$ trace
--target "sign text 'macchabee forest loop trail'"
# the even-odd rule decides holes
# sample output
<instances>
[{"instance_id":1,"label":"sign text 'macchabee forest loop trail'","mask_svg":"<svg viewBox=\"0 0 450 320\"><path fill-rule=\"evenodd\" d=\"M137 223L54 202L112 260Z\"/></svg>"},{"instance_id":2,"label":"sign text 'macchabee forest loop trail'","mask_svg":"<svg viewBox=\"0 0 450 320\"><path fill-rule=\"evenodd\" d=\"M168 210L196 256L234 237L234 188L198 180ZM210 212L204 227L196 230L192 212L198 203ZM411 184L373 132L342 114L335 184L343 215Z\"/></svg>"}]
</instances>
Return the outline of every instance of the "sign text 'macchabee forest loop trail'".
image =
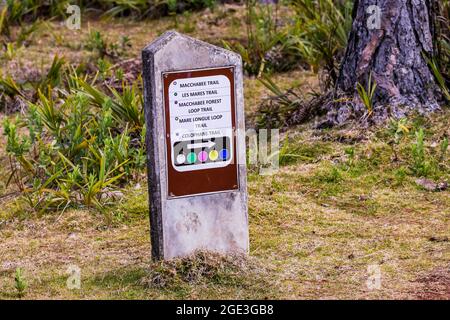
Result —
<instances>
[{"instance_id":1,"label":"sign text 'macchabee forest loop trail'","mask_svg":"<svg viewBox=\"0 0 450 320\"><path fill-rule=\"evenodd\" d=\"M197 250L209 250L225 253L248 252L248 228L245 149L245 138L236 133L245 134L242 62L239 55L175 32L167 32L143 50L143 66L147 135L152 253L155 258L171 258L189 255Z\"/></svg>"}]
</instances>

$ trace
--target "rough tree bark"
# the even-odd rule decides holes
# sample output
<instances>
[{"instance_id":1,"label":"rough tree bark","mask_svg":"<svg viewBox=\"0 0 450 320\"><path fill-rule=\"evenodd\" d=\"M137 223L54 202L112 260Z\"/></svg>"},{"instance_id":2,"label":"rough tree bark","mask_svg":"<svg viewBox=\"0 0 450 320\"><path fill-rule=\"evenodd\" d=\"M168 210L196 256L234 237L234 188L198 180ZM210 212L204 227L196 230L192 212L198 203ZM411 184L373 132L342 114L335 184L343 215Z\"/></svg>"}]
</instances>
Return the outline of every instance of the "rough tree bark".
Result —
<instances>
[{"instance_id":1,"label":"rough tree bark","mask_svg":"<svg viewBox=\"0 0 450 320\"><path fill-rule=\"evenodd\" d=\"M357 88L358 83L366 85L370 76L377 82L377 90L373 100L375 105L374 114L380 119L392 115L396 117L401 117L413 110L424 112L432 111L438 109L439 91L431 71L424 56L433 57L436 51L434 39L435 35L436 0L354 0L353 23L347 47L336 86L336 92L338 96L354 97L351 102L333 111L333 122L345 122L351 117L359 117L367 110L358 99ZM379 13L379 22L377 25L377 8Z\"/></svg>"}]
</instances>

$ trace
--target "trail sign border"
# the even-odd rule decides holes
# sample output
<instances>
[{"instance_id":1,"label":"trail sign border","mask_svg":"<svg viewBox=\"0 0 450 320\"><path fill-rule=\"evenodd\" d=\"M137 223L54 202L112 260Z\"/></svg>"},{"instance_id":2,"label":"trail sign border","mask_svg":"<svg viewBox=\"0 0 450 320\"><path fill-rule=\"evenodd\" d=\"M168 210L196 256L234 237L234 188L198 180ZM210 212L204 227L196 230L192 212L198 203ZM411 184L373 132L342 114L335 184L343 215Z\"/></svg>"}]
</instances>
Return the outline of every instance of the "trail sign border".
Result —
<instances>
[{"instance_id":1,"label":"trail sign border","mask_svg":"<svg viewBox=\"0 0 450 320\"><path fill-rule=\"evenodd\" d=\"M228 66L171 71L161 73L163 88L164 122L165 144L165 156L166 160L165 167L168 181L166 191L167 197L170 199L234 191L239 190L239 172L237 162L239 153L235 135L236 125L236 105L235 66L231 65ZM170 112L170 102L168 97L169 87L172 82L178 79L212 76L223 75L229 79L230 83L231 96L230 103L231 101L232 128L232 161L229 165L219 168L212 168L200 170L180 172L173 168L171 162ZM205 182L210 182L206 186ZM185 189L187 185L190 189Z\"/></svg>"}]
</instances>

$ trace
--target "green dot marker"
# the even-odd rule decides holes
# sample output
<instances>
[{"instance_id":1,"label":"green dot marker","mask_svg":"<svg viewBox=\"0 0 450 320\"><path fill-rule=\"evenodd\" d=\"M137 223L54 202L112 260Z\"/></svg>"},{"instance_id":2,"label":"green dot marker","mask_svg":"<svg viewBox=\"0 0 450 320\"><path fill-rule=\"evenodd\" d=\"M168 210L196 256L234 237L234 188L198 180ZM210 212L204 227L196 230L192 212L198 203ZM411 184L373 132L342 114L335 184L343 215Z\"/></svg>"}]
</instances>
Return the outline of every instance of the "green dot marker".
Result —
<instances>
[{"instance_id":1,"label":"green dot marker","mask_svg":"<svg viewBox=\"0 0 450 320\"><path fill-rule=\"evenodd\" d=\"M187 161L190 165L191 164L196 162L196 158L197 158L195 153L191 152L187 155Z\"/></svg>"}]
</instances>

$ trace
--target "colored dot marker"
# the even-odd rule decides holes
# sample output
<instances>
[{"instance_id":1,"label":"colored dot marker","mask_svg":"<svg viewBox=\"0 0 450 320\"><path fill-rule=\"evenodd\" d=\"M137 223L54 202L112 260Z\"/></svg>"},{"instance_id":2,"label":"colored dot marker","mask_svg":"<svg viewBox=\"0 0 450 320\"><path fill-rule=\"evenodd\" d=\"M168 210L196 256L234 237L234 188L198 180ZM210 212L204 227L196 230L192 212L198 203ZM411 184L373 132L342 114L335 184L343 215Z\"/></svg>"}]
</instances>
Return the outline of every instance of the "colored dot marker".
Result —
<instances>
[{"instance_id":1,"label":"colored dot marker","mask_svg":"<svg viewBox=\"0 0 450 320\"><path fill-rule=\"evenodd\" d=\"M190 152L187 156L187 162L190 164L192 164L196 162L197 157L195 153L194 152Z\"/></svg>"},{"instance_id":2,"label":"colored dot marker","mask_svg":"<svg viewBox=\"0 0 450 320\"><path fill-rule=\"evenodd\" d=\"M214 150L212 150L211 152L210 150L209 157L211 161L216 161L218 159L219 155L218 151Z\"/></svg>"},{"instance_id":3,"label":"colored dot marker","mask_svg":"<svg viewBox=\"0 0 450 320\"><path fill-rule=\"evenodd\" d=\"M177 163L180 164L181 164L185 163L186 159L185 155L183 154L179 154L176 159Z\"/></svg>"},{"instance_id":4,"label":"colored dot marker","mask_svg":"<svg viewBox=\"0 0 450 320\"><path fill-rule=\"evenodd\" d=\"M199 161L204 162L206 162L208 158L208 153L204 151L200 151L202 152L199 152L198 157Z\"/></svg>"},{"instance_id":5,"label":"colored dot marker","mask_svg":"<svg viewBox=\"0 0 450 320\"><path fill-rule=\"evenodd\" d=\"M227 160L228 158L228 150L226 149L222 149L220 152L220 158L223 160Z\"/></svg>"}]
</instances>

